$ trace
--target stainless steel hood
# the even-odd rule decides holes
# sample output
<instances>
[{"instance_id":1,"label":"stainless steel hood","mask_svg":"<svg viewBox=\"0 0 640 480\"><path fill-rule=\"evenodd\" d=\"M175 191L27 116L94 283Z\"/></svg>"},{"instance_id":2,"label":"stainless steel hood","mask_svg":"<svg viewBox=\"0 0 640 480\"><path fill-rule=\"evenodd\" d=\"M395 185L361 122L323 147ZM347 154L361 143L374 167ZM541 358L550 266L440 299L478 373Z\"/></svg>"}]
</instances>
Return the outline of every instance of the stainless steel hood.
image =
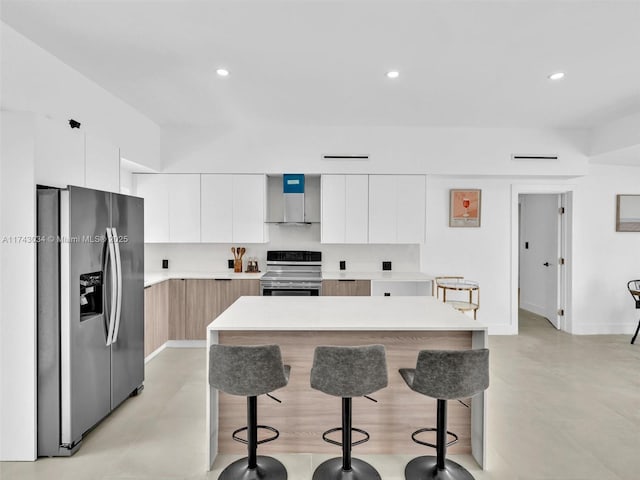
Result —
<instances>
[{"instance_id":1,"label":"stainless steel hood","mask_svg":"<svg viewBox=\"0 0 640 480\"><path fill-rule=\"evenodd\" d=\"M314 174L278 174L267 174L267 223L273 224L285 227L308 226L320 223L320 188L321 184L320 175ZM288 190L293 187L300 191L294 192Z\"/></svg>"}]
</instances>

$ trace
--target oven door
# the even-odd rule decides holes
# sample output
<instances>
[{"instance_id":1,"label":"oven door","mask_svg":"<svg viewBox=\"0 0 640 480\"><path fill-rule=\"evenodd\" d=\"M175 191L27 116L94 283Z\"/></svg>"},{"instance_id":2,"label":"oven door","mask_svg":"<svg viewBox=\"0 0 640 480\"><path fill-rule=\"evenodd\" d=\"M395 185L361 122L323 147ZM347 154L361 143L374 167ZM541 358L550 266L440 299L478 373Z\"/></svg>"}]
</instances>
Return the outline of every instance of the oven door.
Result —
<instances>
[{"instance_id":1,"label":"oven door","mask_svg":"<svg viewBox=\"0 0 640 480\"><path fill-rule=\"evenodd\" d=\"M321 283L309 282L261 282L261 294L264 296L319 296L321 293Z\"/></svg>"}]
</instances>

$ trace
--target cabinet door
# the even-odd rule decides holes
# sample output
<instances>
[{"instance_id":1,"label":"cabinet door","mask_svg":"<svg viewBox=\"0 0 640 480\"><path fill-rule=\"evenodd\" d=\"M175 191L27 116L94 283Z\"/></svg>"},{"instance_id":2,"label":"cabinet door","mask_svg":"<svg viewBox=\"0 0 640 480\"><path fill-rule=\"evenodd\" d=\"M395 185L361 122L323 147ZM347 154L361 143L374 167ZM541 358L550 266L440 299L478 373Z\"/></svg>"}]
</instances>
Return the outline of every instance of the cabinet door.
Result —
<instances>
[{"instance_id":1,"label":"cabinet door","mask_svg":"<svg viewBox=\"0 0 640 480\"><path fill-rule=\"evenodd\" d=\"M159 174L134 174L134 189L136 195L144 198L144 221L145 243L164 243L169 242L169 197L167 176Z\"/></svg>"},{"instance_id":2,"label":"cabinet door","mask_svg":"<svg viewBox=\"0 0 640 480\"><path fill-rule=\"evenodd\" d=\"M231 280L225 281L198 279L186 280L186 303L185 326L185 339L206 339L206 327L210 323L218 316L220 310L219 306L228 295L228 285Z\"/></svg>"},{"instance_id":3,"label":"cabinet door","mask_svg":"<svg viewBox=\"0 0 640 480\"><path fill-rule=\"evenodd\" d=\"M37 184L63 188L69 185L85 186L85 144L84 133L77 129L71 129L66 121L56 121L43 118L37 118L36 123L35 152L35 180Z\"/></svg>"},{"instance_id":4,"label":"cabinet door","mask_svg":"<svg viewBox=\"0 0 640 480\"><path fill-rule=\"evenodd\" d=\"M168 336L170 340L181 340L186 338L185 329L186 331L186 280L182 279L172 279L168 281Z\"/></svg>"},{"instance_id":5,"label":"cabinet door","mask_svg":"<svg viewBox=\"0 0 640 480\"><path fill-rule=\"evenodd\" d=\"M425 243L425 199L426 177L423 175L399 175L396 177L397 187L397 243Z\"/></svg>"},{"instance_id":6,"label":"cabinet door","mask_svg":"<svg viewBox=\"0 0 640 480\"><path fill-rule=\"evenodd\" d=\"M201 242L209 242L228 243L232 242L232 237L233 213L232 209L233 175L223 175L201 174Z\"/></svg>"},{"instance_id":7,"label":"cabinet door","mask_svg":"<svg viewBox=\"0 0 640 480\"><path fill-rule=\"evenodd\" d=\"M345 175L345 231L344 242L362 244L368 242L368 224L369 218L368 214L369 204L369 180L368 175Z\"/></svg>"},{"instance_id":8,"label":"cabinet door","mask_svg":"<svg viewBox=\"0 0 640 480\"><path fill-rule=\"evenodd\" d=\"M171 174L166 176L168 181L169 223L169 241L174 242L193 243L200 242L200 174Z\"/></svg>"},{"instance_id":9,"label":"cabinet door","mask_svg":"<svg viewBox=\"0 0 640 480\"><path fill-rule=\"evenodd\" d=\"M233 175L232 209L233 213L233 224L232 228L233 232L233 242L250 243L263 243L267 241L267 237L265 229L265 218L266 213L265 204L265 197L266 179L265 175Z\"/></svg>"},{"instance_id":10,"label":"cabinet door","mask_svg":"<svg viewBox=\"0 0 640 480\"><path fill-rule=\"evenodd\" d=\"M345 185L345 175L322 175L321 180L321 243L345 243L346 210Z\"/></svg>"},{"instance_id":11,"label":"cabinet door","mask_svg":"<svg viewBox=\"0 0 640 480\"><path fill-rule=\"evenodd\" d=\"M85 134L85 169L86 187L90 188L118 193L120 190L120 155L119 148L104 140L92 134Z\"/></svg>"},{"instance_id":12,"label":"cabinet door","mask_svg":"<svg viewBox=\"0 0 640 480\"><path fill-rule=\"evenodd\" d=\"M394 175L369 175L369 243L396 243L397 235L397 228L396 224L397 218L397 184Z\"/></svg>"},{"instance_id":13,"label":"cabinet door","mask_svg":"<svg viewBox=\"0 0 640 480\"><path fill-rule=\"evenodd\" d=\"M322 283L322 296L370 296L371 292L371 282L368 280L324 280Z\"/></svg>"},{"instance_id":14,"label":"cabinet door","mask_svg":"<svg viewBox=\"0 0 640 480\"><path fill-rule=\"evenodd\" d=\"M169 281L164 281L144 289L144 303L145 307L144 314L144 327L145 331L144 340L144 353L145 357L152 353L169 340L168 331L169 297L168 291Z\"/></svg>"}]
</instances>

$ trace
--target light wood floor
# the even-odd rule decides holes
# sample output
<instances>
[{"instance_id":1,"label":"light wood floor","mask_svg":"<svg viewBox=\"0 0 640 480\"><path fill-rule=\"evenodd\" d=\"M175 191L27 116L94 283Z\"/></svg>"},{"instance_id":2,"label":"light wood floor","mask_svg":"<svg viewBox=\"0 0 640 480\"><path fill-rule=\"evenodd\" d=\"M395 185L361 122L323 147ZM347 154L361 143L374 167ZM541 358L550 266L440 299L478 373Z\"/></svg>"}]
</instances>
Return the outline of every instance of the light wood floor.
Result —
<instances>
[{"instance_id":1,"label":"light wood floor","mask_svg":"<svg viewBox=\"0 0 640 480\"><path fill-rule=\"evenodd\" d=\"M640 345L629 345L630 336L572 336L556 330L544 319L526 312L520 312L520 336L491 336L491 382L488 407L489 470L479 472L470 457L465 455L451 457L469 468L477 480L633 480L640 477ZM221 455L214 471L205 473L205 349L167 349L147 364L145 389L141 396L129 400L89 435L78 453L73 458L41 459L36 462L0 463L0 478L4 480L25 479L105 480L144 479L216 479L223 467L238 456ZM404 480L403 468L412 455L359 455L356 446L353 453L375 465L385 480ZM287 454L278 456L288 468L290 480L310 480L313 468L330 455Z\"/></svg>"}]
</instances>

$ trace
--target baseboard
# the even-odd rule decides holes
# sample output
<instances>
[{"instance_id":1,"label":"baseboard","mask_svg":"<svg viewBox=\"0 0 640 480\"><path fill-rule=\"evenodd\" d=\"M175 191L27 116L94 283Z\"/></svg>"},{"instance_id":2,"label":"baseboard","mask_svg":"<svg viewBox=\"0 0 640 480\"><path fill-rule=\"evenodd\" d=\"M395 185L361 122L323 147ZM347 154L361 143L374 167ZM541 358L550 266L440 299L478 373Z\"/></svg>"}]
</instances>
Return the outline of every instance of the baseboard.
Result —
<instances>
[{"instance_id":1,"label":"baseboard","mask_svg":"<svg viewBox=\"0 0 640 480\"><path fill-rule=\"evenodd\" d=\"M206 340L170 340L165 343L166 347L171 348L206 348Z\"/></svg>"},{"instance_id":2,"label":"baseboard","mask_svg":"<svg viewBox=\"0 0 640 480\"><path fill-rule=\"evenodd\" d=\"M619 334L632 336L638 324L622 323L590 324L584 324L578 323L573 326L571 333L578 335L619 335Z\"/></svg>"},{"instance_id":3,"label":"baseboard","mask_svg":"<svg viewBox=\"0 0 640 480\"><path fill-rule=\"evenodd\" d=\"M546 314L545 310L541 307L537 305L526 302L521 302L520 307L520 309L522 309L546 318Z\"/></svg>"},{"instance_id":4,"label":"baseboard","mask_svg":"<svg viewBox=\"0 0 640 480\"><path fill-rule=\"evenodd\" d=\"M149 354L149 355L145 357L144 362L147 363L151 360L167 347L167 343L165 343L162 345L154 351Z\"/></svg>"}]
</instances>

